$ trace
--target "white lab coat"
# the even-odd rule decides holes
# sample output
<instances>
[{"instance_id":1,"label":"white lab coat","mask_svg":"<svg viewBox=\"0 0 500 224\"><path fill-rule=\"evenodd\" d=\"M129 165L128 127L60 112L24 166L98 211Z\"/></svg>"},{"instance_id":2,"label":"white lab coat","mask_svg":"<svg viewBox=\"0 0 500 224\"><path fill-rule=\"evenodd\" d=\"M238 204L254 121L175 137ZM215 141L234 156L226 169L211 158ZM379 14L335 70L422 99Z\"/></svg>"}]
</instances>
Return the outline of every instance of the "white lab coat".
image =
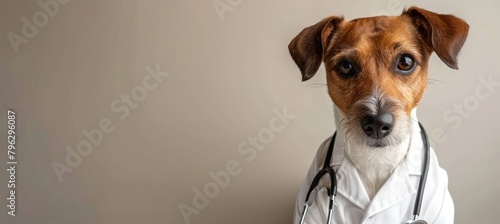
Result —
<instances>
[{"instance_id":1,"label":"white lab coat","mask_svg":"<svg viewBox=\"0 0 500 224\"><path fill-rule=\"evenodd\" d=\"M346 155L344 149L344 133L338 131L334 147L332 159L330 165L336 172L338 192L332 218L332 223L359 224L392 224L403 223L411 219L413 212L422 166L424 148L418 123L414 120L413 131L410 148L406 157L395 170L371 201L366 192L354 165ZM448 189L448 179L446 171L439 167L437 158L431 147L430 163L427 180L420 213L420 218L431 224L446 224L453 223L454 217L454 205ZM327 195L327 189L330 185L330 179L325 175L311 195L313 202L309 209L305 223L310 224L326 224L329 199ZM322 143L311 165L307 176L297 197L294 218L294 224L299 223L304 206L306 194L315 175L322 168L331 138L331 137Z\"/></svg>"}]
</instances>

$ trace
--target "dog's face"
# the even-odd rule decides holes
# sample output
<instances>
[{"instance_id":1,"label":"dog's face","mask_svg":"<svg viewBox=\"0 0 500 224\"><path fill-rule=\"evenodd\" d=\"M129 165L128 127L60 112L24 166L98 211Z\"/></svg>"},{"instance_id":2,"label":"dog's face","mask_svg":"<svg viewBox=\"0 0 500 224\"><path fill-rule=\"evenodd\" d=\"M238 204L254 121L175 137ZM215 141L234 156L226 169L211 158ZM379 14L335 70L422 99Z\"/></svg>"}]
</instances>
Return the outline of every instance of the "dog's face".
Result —
<instances>
[{"instance_id":1,"label":"dog's face","mask_svg":"<svg viewBox=\"0 0 500 224\"><path fill-rule=\"evenodd\" d=\"M343 113L348 117L361 106L363 100L373 97L379 102L383 99L391 99L397 107L393 110L400 110L409 115L412 109L417 105L423 94L427 81L427 64L431 49L424 44L407 18L402 19L397 17L376 17L374 18L364 18L338 24L339 28L335 38L326 45L324 60L327 73L327 84L330 96ZM376 108L363 108L374 115L378 112ZM378 108L379 109L391 109L389 108ZM390 105L380 105L385 107Z\"/></svg>"},{"instance_id":2,"label":"dog's face","mask_svg":"<svg viewBox=\"0 0 500 224\"><path fill-rule=\"evenodd\" d=\"M423 96L427 81L427 68L429 57L433 51L451 68L457 68L457 55L465 40L468 32L468 25L460 19L451 15L440 15L416 7L412 7L399 16L385 16L365 18L347 21L340 17L333 16L305 29L290 42L289 49L292 57L302 72L303 81L310 79L316 72L323 61L326 71L328 92L333 101L346 118L344 122L348 137L369 147L382 147L390 145L396 145L409 135L411 128L410 115Z\"/></svg>"}]
</instances>

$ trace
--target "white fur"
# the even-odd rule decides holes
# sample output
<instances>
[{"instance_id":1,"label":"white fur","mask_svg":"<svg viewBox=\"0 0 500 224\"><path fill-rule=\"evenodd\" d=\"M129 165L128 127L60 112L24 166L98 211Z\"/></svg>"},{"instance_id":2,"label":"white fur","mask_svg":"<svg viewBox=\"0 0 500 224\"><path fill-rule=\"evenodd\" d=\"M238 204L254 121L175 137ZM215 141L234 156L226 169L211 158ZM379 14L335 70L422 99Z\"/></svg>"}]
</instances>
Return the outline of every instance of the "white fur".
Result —
<instances>
[{"instance_id":1,"label":"white fur","mask_svg":"<svg viewBox=\"0 0 500 224\"><path fill-rule=\"evenodd\" d=\"M355 125L360 122L349 122L343 115L339 109L335 105L335 118L338 123L337 128L346 134L344 140L346 144L345 148L346 154L356 167L359 175L367 193L371 200L376 194L395 169L405 157L409 149L411 138L411 121L416 119L416 109L413 110L411 117L401 113L395 112L396 116L396 124L393 129L391 135L392 139L391 144L381 147L376 147L370 146L369 138L363 133L362 129Z\"/></svg>"},{"instance_id":2,"label":"white fur","mask_svg":"<svg viewBox=\"0 0 500 224\"><path fill-rule=\"evenodd\" d=\"M399 145L382 147L370 147L362 143L355 143L347 140L346 149L346 153L358 170L359 175L367 193L370 199L372 199L394 170L405 157L410 145L410 137L401 142Z\"/></svg>"}]
</instances>

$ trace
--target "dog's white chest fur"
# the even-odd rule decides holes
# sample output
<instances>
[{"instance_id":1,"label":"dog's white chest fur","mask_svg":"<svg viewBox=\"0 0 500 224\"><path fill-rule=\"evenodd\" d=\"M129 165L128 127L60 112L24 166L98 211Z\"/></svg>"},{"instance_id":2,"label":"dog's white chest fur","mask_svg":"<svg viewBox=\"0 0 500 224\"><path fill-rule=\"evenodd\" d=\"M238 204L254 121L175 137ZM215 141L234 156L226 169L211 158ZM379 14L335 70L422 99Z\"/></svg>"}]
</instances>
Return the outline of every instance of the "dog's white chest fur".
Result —
<instances>
[{"instance_id":1,"label":"dog's white chest fur","mask_svg":"<svg viewBox=\"0 0 500 224\"><path fill-rule=\"evenodd\" d=\"M395 169L405 157L410 145L410 138L407 138L397 146L375 147L369 147L363 144L358 144L347 141L346 150L347 155L356 167L361 180L370 199L372 199L376 194Z\"/></svg>"}]
</instances>

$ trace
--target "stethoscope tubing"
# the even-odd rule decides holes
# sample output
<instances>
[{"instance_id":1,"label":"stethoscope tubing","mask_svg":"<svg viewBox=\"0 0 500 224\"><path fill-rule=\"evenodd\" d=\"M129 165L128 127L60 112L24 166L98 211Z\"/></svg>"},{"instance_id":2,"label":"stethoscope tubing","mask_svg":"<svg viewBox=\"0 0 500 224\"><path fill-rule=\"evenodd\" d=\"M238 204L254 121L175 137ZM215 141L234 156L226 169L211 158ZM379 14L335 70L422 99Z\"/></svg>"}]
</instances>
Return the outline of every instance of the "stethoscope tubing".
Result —
<instances>
[{"instance_id":1,"label":"stethoscope tubing","mask_svg":"<svg viewBox=\"0 0 500 224\"><path fill-rule=\"evenodd\" d=\"M309 198L311 194L314 189L319 183L319 182L323 175L328 174L329 174L331 181L330 187L328 190L328 196L336 196L337 194L337 185L336 174L334 170L329 166L333 150L333 147L335 142L336 132L335 132L332 138L326 157L325 162L321 170L316 175L311 183L311 184L306 196L306 204L309 200Z\"/></svg>"},{"instance_id":2,"label":"stethoscope tubing","mask_svg":"<svg viewBox=\"0 0 500 224\"><path fill-rule=\"evenodd\" d=\"M337 194L337 185L336 174L334 170L330 167L330 163L333 152L336 136L337 133L335 132L330 142L325 161L322 168L314 178L306 195L304 210L300 222L301 224L304 223L305 218L309 208L309 201L311 193L315 189L323 175L328 174L330 178L330 187L327 192L330 199L328 217L327 223L329 224L331 221L332 213L335 202L335 198ZM418 189L413 212L413 220L408 221L407 223L427 223L422 220L418 220L420 212L429 168L430 152L430 146L427 134L424 128L419 121L419 126L421 130L422 139L425 151L424 152L424 158L422 170L422 173L420 177Z\"/></svg>"},{"instance_id":3,"label":"stethoscope tubing","mask_svg":"<svg viewBox=\"0 0 500 224\"><path fill-rule=\"evenodd\" d=\"M430 145L429 143L427 134L424 128L420 122L419 121L419 126L421 130L423 145L424 143L424 158L422 170L422 175L421 173L415 204L413 214L414 215L413 220L417 220L420 213L423 198L427 177L429 168L430 152Z\"/></svg>"}]
</instances>

